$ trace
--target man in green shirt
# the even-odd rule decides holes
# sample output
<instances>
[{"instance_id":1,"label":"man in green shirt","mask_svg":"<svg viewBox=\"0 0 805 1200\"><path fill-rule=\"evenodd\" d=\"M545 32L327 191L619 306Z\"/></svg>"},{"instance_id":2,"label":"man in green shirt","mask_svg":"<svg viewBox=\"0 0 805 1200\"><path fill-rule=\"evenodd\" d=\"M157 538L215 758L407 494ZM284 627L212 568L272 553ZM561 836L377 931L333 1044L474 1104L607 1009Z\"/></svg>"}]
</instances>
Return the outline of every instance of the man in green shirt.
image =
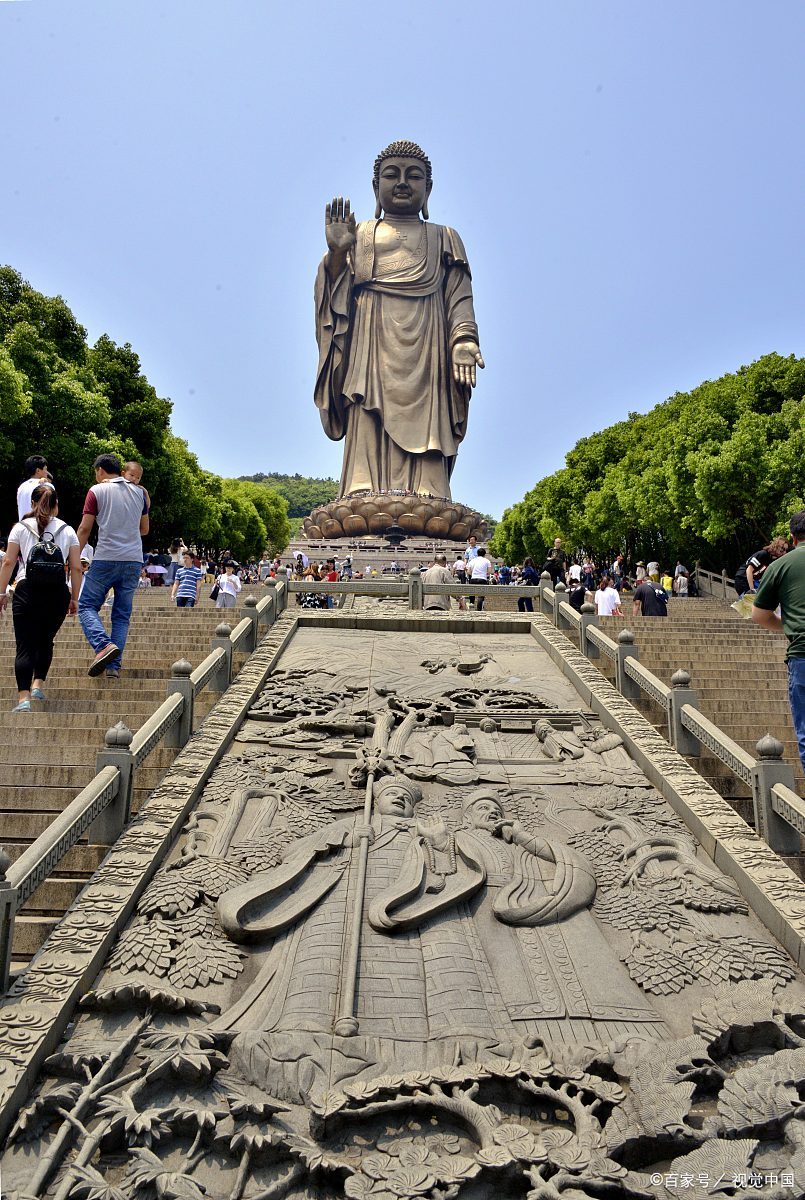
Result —
<instances>
[{"instance_id":1,"label":"man in green shirt","mask_svg":"<svg viewBox=\"0 0 805 1200\"><path fill-rule=\"evenodd\" d=\"M784 632L788 640L787 660L789 701L801 760L805 770L805 510L795 513L790 522L790 529L794 544L794 550L777 559L766 569L754 601L751 618L763 628ZM778 617L774 611L780 605L782 618Z\"/></svg>"}]
</instances>

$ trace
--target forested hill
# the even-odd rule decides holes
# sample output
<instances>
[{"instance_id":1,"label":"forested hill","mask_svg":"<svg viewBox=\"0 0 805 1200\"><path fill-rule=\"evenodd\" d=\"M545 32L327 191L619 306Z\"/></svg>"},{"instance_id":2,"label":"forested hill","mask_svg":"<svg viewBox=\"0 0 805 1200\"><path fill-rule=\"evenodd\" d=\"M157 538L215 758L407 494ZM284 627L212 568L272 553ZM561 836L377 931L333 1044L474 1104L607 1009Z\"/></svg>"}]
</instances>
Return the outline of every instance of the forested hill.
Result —
<instances>
[{"instance_id":1,"label":"forested hill","mask_svg":"<svg viewBox=\"0 0 805 1200\"><path fill-rule=\"evenodd\" d=\"M228 548L238 558L261 553L265 545L282 552L291 536L285 501L271 488L223 478L201 468L195 455L170 429L171 401L159 396L142 371L138 356L129 344L118 345L105 335L89 346L84 329L61 297L48 297L36 291L14 268L0 266L0 531L5 536L16 519L16 490L22 478L25 459L32 454L44 454L56 481L62 518L77 525L88 487L95 482L92 461L103 451L143 462L143 483L152 495L151 533L145 546L164 548L176 535L208 552Z\"/></svg>"},{"instance_id":2,"label":"forested hill","mask_svg":"<svg viewBox=\"0 0 805 1200\"><path fill-rule=\"evenodd\" d=\"M790 514L805 507L805 359L771 353L715 381L707 381L687 393L678 393L645 414L630 413L627 419L579 441L566 457L565 467L539 481L520 502L504 513L492 544L494 552L516 563L528 553L541 563L554 537L561 536L568 548L588 551L604 560L622 549L631 561L655 559L672 567L678 556L690 566L698 558L704 566L732 570L775 534L786 533Z\"/></svg>"},{"instance_id":3,"label":"forested hill","mask_svg":"<svg viewBox=\"0 0 805 1200\"><path fill-rule=\"evenodd\" d=\"M271 472L267 474L261 473L239 477L240 480L264 485L269 487L285 498L288 504L288 514L290 518L306 517L317 505L329 503L336 498L338 491L338 482L332 479L307 477L297 474L291 475Z\"/></svg>"}]
</instances>

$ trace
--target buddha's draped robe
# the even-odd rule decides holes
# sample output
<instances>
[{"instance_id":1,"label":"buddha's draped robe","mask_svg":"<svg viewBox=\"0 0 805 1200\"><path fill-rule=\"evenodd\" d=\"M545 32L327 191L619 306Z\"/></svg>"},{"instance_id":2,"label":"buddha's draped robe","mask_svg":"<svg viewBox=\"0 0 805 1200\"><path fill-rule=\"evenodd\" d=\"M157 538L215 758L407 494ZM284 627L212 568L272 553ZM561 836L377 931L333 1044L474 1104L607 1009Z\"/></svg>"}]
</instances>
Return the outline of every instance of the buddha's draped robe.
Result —
<instances>
[{"instance_id":1,"label":"buddha's draped robe","mask_svg":"<svg viewBox=\"0 0 805 1200\"><path fill-rule=\"evenodd\" d=\"M355 248L342 272L331 281L323 261L318 272L315 291L317 339L320 353L315 399L326 435L334 440L346 439L340 493L343 497L362 491L400 490L449 497L449 481L459 445L465 434L471 388L454 382L451 353L456 342L479 339L473 308L470 272L461 238L451 228L423 222L421 239L414 249L378 257L374 241L379 220L359 223Z\"/></svg>"}]
</instances>

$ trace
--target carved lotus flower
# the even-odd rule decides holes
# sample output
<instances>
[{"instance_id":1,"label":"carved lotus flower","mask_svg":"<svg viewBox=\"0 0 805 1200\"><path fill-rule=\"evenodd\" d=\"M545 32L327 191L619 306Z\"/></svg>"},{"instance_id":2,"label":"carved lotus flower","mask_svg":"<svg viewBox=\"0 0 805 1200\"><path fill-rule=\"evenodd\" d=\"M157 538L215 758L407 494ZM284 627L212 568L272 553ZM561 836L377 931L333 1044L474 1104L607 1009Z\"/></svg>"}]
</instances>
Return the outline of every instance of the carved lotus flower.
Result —
<instances>
[{"instance_id":1,"label":"carved lotus flower","mask_svg":"<svg viewBox=\"0 0 805 1200\"><path fill-rule=\"evenodd\" d=\"M429 499L419 496L394 496L382 494L376 496L343 498L316 508L303 523L302 536L310 540L364 537L368 533L382 536L395 522L411 536L445 537L457 541L465 541L471 532L480 540L486 539L489 530L483 517L473 510L445 499Z\"/></svg>"}]
</instances>

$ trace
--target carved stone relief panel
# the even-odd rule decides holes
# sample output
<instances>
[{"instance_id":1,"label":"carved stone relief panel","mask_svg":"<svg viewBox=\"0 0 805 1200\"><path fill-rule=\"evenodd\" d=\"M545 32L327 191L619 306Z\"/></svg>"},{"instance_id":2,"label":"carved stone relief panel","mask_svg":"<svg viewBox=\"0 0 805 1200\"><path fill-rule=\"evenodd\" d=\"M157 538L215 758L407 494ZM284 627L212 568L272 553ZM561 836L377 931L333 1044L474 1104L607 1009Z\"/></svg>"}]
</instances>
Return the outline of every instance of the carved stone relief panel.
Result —
<instances>
[{"instance_id":1,"label":"carved stone relief panel","mask_svg":"<svg viewBox=\"0 0 805 1200\"><path fill-rule=\"evenodd\" d=\"M629 758L619 737L603 729L541 650L528 640L312 629L298 633L206 789L168 860L154 877L17 1124L3 1162L4 1186L23 1195L102 1200L141 1196L168 1200L368 1197L488 1198L671 1197L667 1177L690 1177L689 1196L717 1195L716 1179L778 1174L762 1195L787 1196L789 1173L805 1178L805 989L792 963Z\"/></svg>"}]
</instances>

